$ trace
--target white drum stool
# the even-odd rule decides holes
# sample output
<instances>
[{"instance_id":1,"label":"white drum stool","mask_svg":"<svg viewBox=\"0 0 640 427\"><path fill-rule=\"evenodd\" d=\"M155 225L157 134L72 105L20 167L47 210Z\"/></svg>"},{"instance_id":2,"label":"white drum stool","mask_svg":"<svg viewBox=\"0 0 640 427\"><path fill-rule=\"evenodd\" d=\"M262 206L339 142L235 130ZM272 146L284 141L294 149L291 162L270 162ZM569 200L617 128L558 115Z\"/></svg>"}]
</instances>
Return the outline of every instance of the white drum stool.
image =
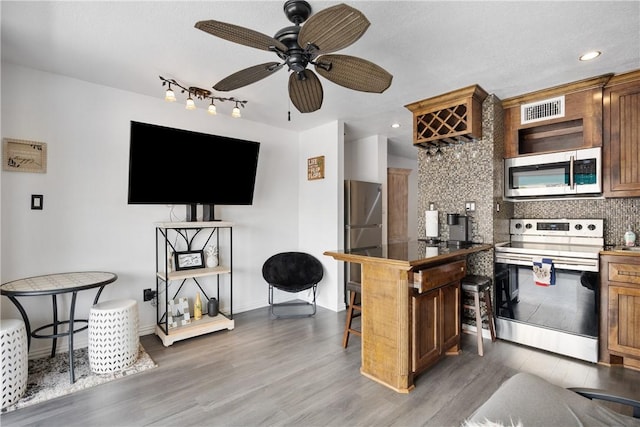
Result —
<instances>
[{"instance_id":1,"label":"white drum stool","mask_svg":"<svg viewBox=\"0 0 640 427\"><path fill-rule=\"evenodd\" d=\"M17 402L24 394L27 388L28 370L28 349L27 332L23 321L16 319L3 319L0 324L0 340L2 399L2 409Z\"/></svg>"},{"instance_id":2,"label":"white drum stool","mask_svg":"<svg viewBox=\"0 0 640 427\"><path fill-rule=\"evenodd\" d=\"M137 360L139 351L138 316L137 302L132 299L124 299L107 301L93 305L90 311L88 323L88 349L90 368L92 372L100 374L115 372L122 370L134 364Z\"/></svg>"}]
</instances>

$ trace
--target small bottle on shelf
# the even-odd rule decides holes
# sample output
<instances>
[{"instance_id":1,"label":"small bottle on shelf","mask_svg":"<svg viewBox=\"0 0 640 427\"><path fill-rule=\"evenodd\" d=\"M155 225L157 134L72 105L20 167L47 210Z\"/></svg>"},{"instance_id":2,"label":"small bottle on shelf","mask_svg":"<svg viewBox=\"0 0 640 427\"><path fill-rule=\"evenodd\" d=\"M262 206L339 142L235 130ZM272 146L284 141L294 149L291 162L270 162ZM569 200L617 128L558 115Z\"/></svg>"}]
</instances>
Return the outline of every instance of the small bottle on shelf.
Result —
<instances>
[{"instance_id":1,"label":"small bottle on shelf","mask_svg":"<svg viewBox=\"0 0 640 427\"><path fill-rule=\"evenodd\" d=\"M199 291L196 295L196 297L194 305L194 320L200 320L202 317L202 305L200 296Z\"/></svg>"},{"instance_id":2,"label":"small bottle on shelf","mask_svg":"<svg viewBox=\"0 0 640 427\"><path fill-rule=\"evenodd\" d=\"M629 223L628 228L628 229L624 235L624 240L625 246L635 246L636 235L633 231L630 224Z\"/></svg>"}]
</instances>

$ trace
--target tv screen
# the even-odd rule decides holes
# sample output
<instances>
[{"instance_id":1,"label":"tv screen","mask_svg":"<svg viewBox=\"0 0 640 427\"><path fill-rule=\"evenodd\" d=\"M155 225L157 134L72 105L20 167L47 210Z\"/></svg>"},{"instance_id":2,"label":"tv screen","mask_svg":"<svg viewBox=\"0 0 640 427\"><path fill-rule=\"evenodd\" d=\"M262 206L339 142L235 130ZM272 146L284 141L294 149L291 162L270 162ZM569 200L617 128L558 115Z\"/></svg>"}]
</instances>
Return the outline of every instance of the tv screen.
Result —
<instances>
[{"instance_id":1,"label":"tv screen","mask_svg":"<svg viewBox=\"0 0 640 427\"><path fill-rule=\"evenodd\" d=\"M131 121L128 200L128 204L157 204L174 205L178 204L195 205L249 205L253 203L254 191L260 142L256 142Z\"/></svg>"}]
</instances>

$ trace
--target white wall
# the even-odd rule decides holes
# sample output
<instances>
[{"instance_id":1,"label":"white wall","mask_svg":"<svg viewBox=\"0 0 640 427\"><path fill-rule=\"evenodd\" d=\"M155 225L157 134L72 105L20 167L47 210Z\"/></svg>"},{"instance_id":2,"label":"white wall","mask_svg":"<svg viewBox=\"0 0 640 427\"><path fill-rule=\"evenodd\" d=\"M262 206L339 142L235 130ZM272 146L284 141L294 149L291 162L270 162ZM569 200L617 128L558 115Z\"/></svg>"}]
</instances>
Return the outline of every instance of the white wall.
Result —
<instances>
[{"instance_id":1,"label":"white wall","mask_svg":"<svg viewBox=\"0 0 640 427\"><path fill-rule=\"evenodd\" d=\"M300 158L306 158L312 145L306 147L303 154L297 147L304 142L297 133L229 117L223 114L211 118L204 110L187 111L180 105L167 103L160 98L149 97L4 63L2 67L2 136L48 143L48 165L46 174L2 172L1 190L1 283L20 278L49 273L95 269L118 273L118 280L105 288L101 300L117 298L134 298L139 304L141 333L151 333L155 324L155 308L148 302L142 302L143 288L155 288L155 235L154 222L170 220L168 206L127 205L129 122L134 120L261 142L259 162L254 202L252 206L218 206L215 217L234 222L234 312L241 312L267 305L267 287L261 274L262 263L273 253L303 245L318 253L323 242L311 246L316 236L300 236L300 229L309 229L299 223L298 193L311 198L313 187L300 189ZM51 322L51 297L21 298L35 327ZM78 295L77 317L86 318L95 292L86 290ZM20 317L13 305L4 296L1 300L2 318ZM326 226L330 220L328 211L335 208L337 196L328 192L325 197L332 200L320 215ZM44 210L30 210L30 194L44 194ZM50 340L33 340L31 354L45 353L50 346ZM339 157L338 147L331 147L336 137L325 139L329 155ZM86 332L76 335L77 347L86 346ZM63 297L59 304L60 310L68 310L69 299ZM336 248L338 241L325 244L323 250ZM177 206L175 212L184 217L184 206ZM317 139L323 140L325 132L319 132ZM337 171L332 159L332 174ZM320 199L316 206L324 207Z\"/></svg>"},{"instance_id":2,"label":"white wall","mask_svg":"<svg viewBox=\"0 0 640 427\"><path fill-rule=\"evenodd\" d=\"M318 287L318 305L337 311L344 309L343 264L330 257L322 255L324 251L343 248L343 193L344 125L340 122L333 122L300 134L299 179L300 183L299 194L299 244L300 250L308 252L317 257L323 264L325 273L323 280ZM325 161L325 179L307 180L307 159L324 155Z\"/></svg>"}]
</instances>

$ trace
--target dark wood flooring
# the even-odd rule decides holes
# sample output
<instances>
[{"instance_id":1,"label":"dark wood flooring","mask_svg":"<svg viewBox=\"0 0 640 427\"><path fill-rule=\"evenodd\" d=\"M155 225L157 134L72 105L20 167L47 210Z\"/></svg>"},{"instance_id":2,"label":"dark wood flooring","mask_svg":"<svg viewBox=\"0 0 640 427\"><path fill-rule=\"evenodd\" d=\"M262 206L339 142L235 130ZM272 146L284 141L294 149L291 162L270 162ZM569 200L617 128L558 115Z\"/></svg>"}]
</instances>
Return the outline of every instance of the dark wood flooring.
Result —
<instances>
[{"instance_id":1,"label":"dark wood flooring","mask_svg":"<svg viewBox=\"0 0 640 427\"><path fill-rule=\"evenodd\" d=\"M640 372L622 368L601 366L563 357L502 341L492 343L485 339L485 357L477 356L474 335L463 334L463 353L457 356L449 356L417 378L415 390L408 394L399 394L360 375L360 337L352 336L347 350L341 346L345 314L319 308L316 317L297 319L270 319L267 308L236 314L234 331L222 331L179 342L165 348L154 334L141 337L141 343L159 367L140 374L120 379L80 392L2 415L0 423L5 426L213 426L458 426L508 378L521 370L533 373L564 387L574 386L604 388L640 398Z\"/></svg>"}]
</instances>

